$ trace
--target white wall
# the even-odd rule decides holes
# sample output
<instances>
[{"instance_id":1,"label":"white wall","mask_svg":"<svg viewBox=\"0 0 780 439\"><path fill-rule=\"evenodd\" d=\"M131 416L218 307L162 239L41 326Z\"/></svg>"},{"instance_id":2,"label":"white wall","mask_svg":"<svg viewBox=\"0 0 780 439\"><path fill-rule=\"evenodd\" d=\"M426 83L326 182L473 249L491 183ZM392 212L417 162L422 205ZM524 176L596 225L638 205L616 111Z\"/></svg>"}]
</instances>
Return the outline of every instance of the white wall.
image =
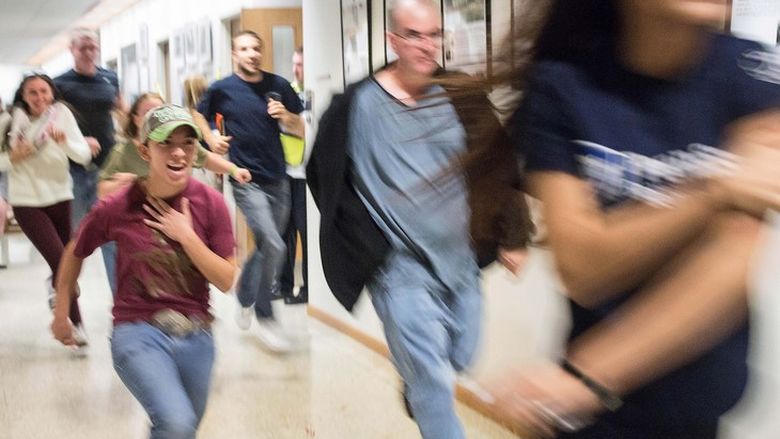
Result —
<instances>
[{"instance_id":1,"label":"white wall","mask_svg":"<svg viewBox=\"0 0 780 439\"><path fill-rule=\"evenodd\" d=\"M732 21L731 28L734 33L745 38L751 39L772 45L777 44L778 34L780 31L780 1L776 0L734 0L733 5Z\"/></svg>"},{"instance_id":2,"label":"white wall","mask_svg":"<svg viewBox=\"0 0 780 439\"><path fill-rule=\"evenodd\" d=\"M0 97L2 100L4 106L11 104L15 93L22 79L22 76L24 72L32 69L32 67L27 65L9 64L0 64Z\"/></svg>"},{"instance_id":3,"label":"white wall","mask_svg":"<svg viewBox=\"0 0 780 439\"><path fill-rule=\"evenodd\" d=\"M211 23L213 63L207 76L213 79L225 76L231 71L229 48L229 37L226 33L222 21L230 18L238 17L242 9L301 7L301 0L143 0L100 27L102 64L109 60L116 60L121 81L123 75L120 54L122 48L135 43L139 43L142 25L147 26L146 43L148 50L147 61L139 63L139 81L140 91L158 91L163 87L160 66L161 60L158 54L158 43L171 40L174 33L194 23L207 20ZM54 76L72 67L72 60L69 52L65 50L42 65L45 70ZM168 98L173 102L181 103L181 91L183 78L192 71L180 76L174 71L170 75L171 87Z\"/></svg>"},{"instance_id":4,"label":"white wall","mask_svg":"<svg viewBox=\"0 0 780 439\"><path fill-rule=\"evenodd\" d=\"M767 235L767 241L763 249L757 253L754 275L751 282L753 319L752 350L750 361L751 367L751 382L745 397L738 408L733 411L725 425L724 439L776 439L780 430L780 419L776 415L780 409L780 349L777 342L780 331L780 299L777 294L778 288L777 266L780 259L780 221L776 215L771 229ZM732 31L737 35L771 45L776 45L780 23L780 1L754 0L734 0L734 9L732 17Z\"/></svg>"}]
</instances>

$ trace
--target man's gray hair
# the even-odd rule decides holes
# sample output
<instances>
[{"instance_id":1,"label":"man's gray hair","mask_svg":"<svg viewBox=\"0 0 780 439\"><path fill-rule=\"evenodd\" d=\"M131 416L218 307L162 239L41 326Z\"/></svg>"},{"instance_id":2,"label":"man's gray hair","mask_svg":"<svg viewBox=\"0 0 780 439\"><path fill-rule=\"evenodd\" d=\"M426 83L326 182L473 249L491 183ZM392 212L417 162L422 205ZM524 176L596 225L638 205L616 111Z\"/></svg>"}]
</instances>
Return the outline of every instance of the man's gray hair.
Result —
<instances>
[{"instance_id":1,"label":"man's gray hair","mask_svg":"<svg viewBox=\"0 0 780 439\"><path fill-rule=\"evenodd\" d=\"M83 39L89 39L99 43L99 37L96 31L92 29L84 27L78 27L71 30L70 35L70 45L72 46L79 41Z\"/></svg>"},{"instance_id":2,"label":"man's gray hair","mask_svg":"<svg viewBox=\"0 0 780 439\"><path fill-rule=\"evenodd\" d=\"M439 11L439 6L437 2L433 0L392 0L391 6L388 8L387 23L389 32L394 32L398 29L397 18L397 14L399 10L407 6L412 7L427 6Z\"/></svg>"}]
</instances>

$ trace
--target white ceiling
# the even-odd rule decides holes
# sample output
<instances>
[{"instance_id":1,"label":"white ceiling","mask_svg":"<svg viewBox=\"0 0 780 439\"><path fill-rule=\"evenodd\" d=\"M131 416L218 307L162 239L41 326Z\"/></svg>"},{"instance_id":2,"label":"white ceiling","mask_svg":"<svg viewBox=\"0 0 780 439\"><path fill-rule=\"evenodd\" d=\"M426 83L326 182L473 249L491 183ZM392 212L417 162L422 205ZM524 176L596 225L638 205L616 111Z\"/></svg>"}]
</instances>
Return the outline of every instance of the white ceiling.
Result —
<instances>
[{"instance_id":1,"label":"white ceiling","mask_svg":"<svg viewBox=\"0 0 780 439\"><path fill-rule=\"evenodd\" d=\"M100 2L98 0L0 0L0 63L11 64L25 64L56 35L66 30L75 21Z\"/></svg>"},{"instance_id":2,"label":"white ceiling","mask_svg":"<svg viewBox=\"0 0 780 439\"><path fill-rule=\"evenodd\" d=\"M0 0L0 64L41 64L58 52L65 49L68 43L67 33L72 27L82 26L96 29L103 23L138 2L140 0Z\"/></svg>"}]
</instances>

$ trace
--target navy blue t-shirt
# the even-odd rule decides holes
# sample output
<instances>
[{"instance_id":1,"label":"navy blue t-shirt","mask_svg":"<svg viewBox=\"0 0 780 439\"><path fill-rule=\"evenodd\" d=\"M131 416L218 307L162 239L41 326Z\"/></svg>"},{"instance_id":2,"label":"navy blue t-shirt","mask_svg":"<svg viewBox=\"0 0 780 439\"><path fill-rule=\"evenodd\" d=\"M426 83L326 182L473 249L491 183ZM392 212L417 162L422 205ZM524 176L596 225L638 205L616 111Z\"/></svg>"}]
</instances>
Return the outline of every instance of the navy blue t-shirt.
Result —
<instances>
[{"instance_id":1,"label":"navy blue t-shirt","mask_svg":"<svg viewBox=\"0 0 780 439\"><path fill-rule=\"evenodd\" d=\"M266 95L270 92L275 92L281 95L281 101L288 111L299 115L303 110L300 100L288 81L281 77L267 72L263 72L263 79L257 83L246 82L235 74L216 82L207 90L198 106L198 110L208 121L213 121L217 112L223 115L226 134L234 137L230 142L229 157L232 162L249 170L254 182L263 182L276 181L286 177L286 166L280 138L279 122L267 114L267 100Z\"/></svg>"},{"instance_id":2,"label":"navy blue t-shirt","mask_svg":"<svg viewBox=\"0 0 780 439\"><path fill-rule=\"evenodd\" d=\"M694 69L673 81L661 80L629 72L606 53L581 64L552 60L540 62L532 73L529 90L514 120L514 139L525 158L527 171L561 171L585 179L591 183L604 210L628 199L656 205L667 205L673 202L673 186L692 176L704 174L710 165L718 163L724 153L718 148L723 142L725 125L743 116L780 105L780 88L777 76L778 55L754 43L727 36L714 35L708 52ZM748 327L743 328L696 361L641 389L626 398L627 404L615 414L606 415L621 425L630 425L654 431L673 429L680 423L712 423L738 400L745 387L747 376ZM592 310L582 308L572 302L573 327L571 337L575 338L600 321L635 292L628 291L618 299ZM775 62L774 69L765 62Z\"/></svg>"},{"instance_id":3,"label":"navy blue t-shirt","mask_svg":"<svg viewBox=\"0 0 780 439\"><path fill-rule=\"evenodd\" d=\"M88 76L80 74L72 69L54 79L55 84L61 93L65 101L73 107L75 116L83 136L95 137L101 146L101 152L92 160L99 167L107 157L114 145L114 126L111 111L115 106L119 91L119 85L117 76L114 72L98 67L95 76Z\"/></svg>"}]
</instances>

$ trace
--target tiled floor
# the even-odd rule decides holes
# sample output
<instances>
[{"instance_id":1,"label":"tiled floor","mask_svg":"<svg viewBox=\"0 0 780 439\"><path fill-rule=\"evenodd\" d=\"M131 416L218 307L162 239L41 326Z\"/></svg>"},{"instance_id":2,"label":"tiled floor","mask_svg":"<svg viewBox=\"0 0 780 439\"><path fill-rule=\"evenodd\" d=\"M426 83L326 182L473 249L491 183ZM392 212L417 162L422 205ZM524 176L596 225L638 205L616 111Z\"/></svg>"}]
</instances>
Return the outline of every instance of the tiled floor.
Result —
<instances>
[{"instance_id":1,"label":"tiled floor","mask_svg":"<svg viewBox=\"0 0 780 439\"><path fill-rule=\"evenodd\" d=\"M285 324L296 333L303 347L297 352L286 356L269 355L250 333L240 331L233 322L234 298L216 293L212 300L217 320L215 331L218 353L209 405L198 436L202 439L380 439L420 438L415 424L404 415L400 403L398 378L388 361L343 335L307 317L303 306L284 307L280 314ZM86 359L74 358L52 338L48 330L50 314L46 305L44 282L49 273L45 264L21 235L11 236L11 265L0 271L0 309L4 310L0 329L0 439L146 438L148 426L144 412L118 379L112 368L107 337L110 327L110 297L100 255L88 259L81 278L82 310L91 340L90 354ZM470 439L511 439L515 436L466 407L458 406Z\"/></svg>"}]
</instances>

